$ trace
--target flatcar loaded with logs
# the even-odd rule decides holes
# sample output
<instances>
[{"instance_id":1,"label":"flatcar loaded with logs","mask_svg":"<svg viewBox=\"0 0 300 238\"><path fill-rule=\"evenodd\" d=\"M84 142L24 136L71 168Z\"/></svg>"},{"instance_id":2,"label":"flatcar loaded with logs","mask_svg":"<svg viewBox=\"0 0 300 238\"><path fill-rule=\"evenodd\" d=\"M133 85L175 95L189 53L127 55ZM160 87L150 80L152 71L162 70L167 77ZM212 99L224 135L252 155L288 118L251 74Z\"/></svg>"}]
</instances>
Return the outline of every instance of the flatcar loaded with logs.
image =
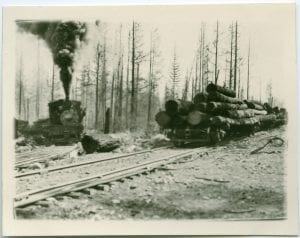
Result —
<instances>
[{"instance_id":1,"label":"flatcar loaded with logs","mask_svg":"<svg viewBox=\"0 0 300 238\"><path fill-rule=\"evenodd\" d=\"M287 114L285 109L273 108L267 103L263 104L257 101L242 100L237 98L234 90L219 86L212 83L207 86L206 91L196 94L193 99L193 102L180 100L168 100L165 104L165 110L157 113L155 119L158 124L177 147L187 143L196 142L202 144L214 144L221 141L225 138L241 135L250 135L260 130L265 130L286 124L287 120Z\"/></svg>"}]
</instances>

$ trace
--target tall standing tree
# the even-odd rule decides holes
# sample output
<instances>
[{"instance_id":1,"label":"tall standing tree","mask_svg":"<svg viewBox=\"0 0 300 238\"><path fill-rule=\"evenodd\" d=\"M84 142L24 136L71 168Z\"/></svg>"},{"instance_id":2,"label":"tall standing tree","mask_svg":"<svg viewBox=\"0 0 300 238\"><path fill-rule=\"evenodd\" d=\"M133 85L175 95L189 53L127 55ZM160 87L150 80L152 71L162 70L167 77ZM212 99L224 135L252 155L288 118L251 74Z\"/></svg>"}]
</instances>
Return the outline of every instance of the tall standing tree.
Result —
<instances>
[{"instance_id":1,"label":"tall standing tree","mask_svg":"<svg viewBox=\"0 0 300 238\"><path fill-rule=\"evenodd\" d=\"M234 43L233 37L234 39L233 22L230 27L230 38L231 36L230 41L230 57L229 74L229 88L232 89L233 83L232 81L233 77L233 41Z\"/></svg>"},{"instance_id":2,"label":"tall standing tree","mask_svg":"<svg viewBox=\"0 0 300 238\"><path fill-rule=\"evenodd\" d=\"M179 81L180 83L180 67L178 61L175 47L174 46L174 50L172 62L170 71L171 87L171 97L172 99L176 99L178 96L178 92L177 92Z\"/></svg>"},{"instance_id":3,"label":"tall standing tree","mask_svg":"<svg viewBox=\"0 0 300 238\"><path fill-rule=\"evenodd\" d=\"M51 102L55 101L54 100L55 83L55 65L53 62L52 69L52 74L51 89Z\"/></svg>"},{"instance_id":4,"label":"tall standing tree","mask_svg":"<svg viewBox=\"0 0 300 238\"><path fill-rule=\"evenodd\" d=\"M131 116L131 130L135 130L136 126L136 105L135 101L137 100L136 90L135 83L136 85L135 78L135 57L136 59L135 50L135 31L136 25L135 27L135 23L133 20L132 29L132 45L131 68L131 108L130 112Z\"/></svg>"},{"instance_id":5,"label":"tall standing tree","mask_svg":"<svg viewBox=\"0 0 300 238\"><path fill-rule=\"evenodd\" d=\"M122 32L122 25L120 25L119 32L119 41L117 57L118 61L117 64L115 83L115 96L114 111L114 115L115 113L113 124L114 132L119 131L122 129L122 125L123 99L123 53Z\"/></svg>"},{"instance_id":6,"label":"tall standing tree","mask_svg":"<svg viewBox=\"0 0 300 238\"><path fill-rule=\"evenodd\" d=\"M266 90L268 102L272 108L273 106L273 102L274 100L273 95L272 82L271 79L267 86L267 90Z\"/></svg>"},{"instance_id":7,"label":"tall standing tree","mask_svg":"<svg viewBox=\"0 0 300 238\"><path fill-rule=\"evenodd\" d=\"M95 93L95 126L94 126L96 130L98 130L100 129L99 122L99 104L100 106L99 99L99 95L100 87L99 89L100 74L100 70L101 64L100 66L101 60L100 62L101 54L100 43L98 43L96 47L96 76Z\"/></svg>"},{"instance_id":8,"label":"tall standing tree","mask_svg":"<svg viewBox=\"0 0 300 238\"><path fill-rule=\"evenodd\" d=\"M23 57L21 54L20 58L19 79L19 94L18 98L19 100L18 109L19 119L21 119L22 113L22 100L24 96L23 89Z\"/></svg>"},{"instance_id":9,"label":"tall standing tree","mask_svg":"<svg viewBox=\"0 0 300 238\"><path fill-rule=\"evenodd\" d=\"M143 49L142 31L141 26L139 23L133 22L132 29L132 36L131 40L132 40L131 62L131 73L132 77L131 92L131 130L135 130L137 127L138 105L138 95L140 86L140 68L142 63L145 59L146 55L144 53L142 47Z\"/></svg>"},{"instance_id":10,"label":"tall standing tree","mask_svg":"<svg viewBox=\"0 0 300 238\"><path fill-rule=\"evenodd\" d=\"M103 118L103 130L105 130L105 121L110 117L106 116L106 109L107 91L107 76L106 61L107 63L106 54L106 36L105 35L103 41L104 41L103 45L102 56L102 61L101 80L101 100L102 104L101 108L102 108L101 114Z\"/></svg>"},{"instance_id":11,"label":"tall standing tree","mask_svg":"<svg viewBox=\"0 0 300 238\"><path fill-rule=\"evenodd\" d=\"M238 25L236 20L235 29L235 51L234 53L235 57L234 62L234 91L237 91L237 67L238 55L237 57L238 53L238 41L237 43L238 37Z\"/></svg>"},{"instance_id":12,"label":"tall standing tree","mask_svg":"<svg viewBox=\"0 0 300 238\"><path fill-rule=\"evenodd\" d=\"M127 130L129 127L129 105L130 87L129 83L130 71L130 45L131 37L131 33L129 30L128 37L128 43L127 56L127 60L126 77L126 83L125 106L125 124Z\"/></svg>"},{"instance_id":13,"label":"tall standing tree","mask_svg":"<svg viewBox=\"0 0 300 238\"><path fill-rule=\"evenodd\" d=\"M37 73L36 90L36 118L39 119L40 115L40 83L41 85L40 80L40 41L38 38L37 43Z\"/></svg>"},{"instance_id":14,"label":"tall standing tree","mask_svg":"<svg viewBox=\"0 0 300 238\"><path fill-rule=\"evenodd\" d=\"M215 72L214 79L216 85L218 81L219 72L218 65L218 49L219 33L219 24L217 20L216 32L215 47L215 61L214 74Z\"/></svg>"},{"instance_id":15,"label":"tall standing tree","mask_svg":"<svg viewBox=\"0 0 300 238\"><path fill-rule=\"evenodd\" d=\"M250 99L250 40L249 42L248 50L247 65L247 100Z\"/></svg>"},{"instance_id":16,"label":"tall standing tree","mask_svg":"<svg viewBox=\"0 0 300 238\"><path fill-rule=\"evenodd\" d=\"M205 87L205 76L206 68L205 63L207 60L207 58L205 62L205 54L206 50L205 43L205 26L202 22L201 31L201 43L200 64L200 71L201 81L200 79L201 85L201 91L204 91Z\"/></svg>"},{"instance_id":17,"label":"tall standing tree","mask_svg":"<svg viewBox=\"0 0 300 238\"><path fill-rule=\"evenodd\" d=\"M157 29L153 29L155 30L151 30L150 36L150 40L149 61L149 66L148 87L148 101L147 105L148 105L147 126L148 132L151 128L152 115L153 105L153 97L155 96L155 92L158 85L158 80L159 80L161 76L160 65L160 60L159 39L160 41L159 35Z\"/></svg>"}]
</instances>

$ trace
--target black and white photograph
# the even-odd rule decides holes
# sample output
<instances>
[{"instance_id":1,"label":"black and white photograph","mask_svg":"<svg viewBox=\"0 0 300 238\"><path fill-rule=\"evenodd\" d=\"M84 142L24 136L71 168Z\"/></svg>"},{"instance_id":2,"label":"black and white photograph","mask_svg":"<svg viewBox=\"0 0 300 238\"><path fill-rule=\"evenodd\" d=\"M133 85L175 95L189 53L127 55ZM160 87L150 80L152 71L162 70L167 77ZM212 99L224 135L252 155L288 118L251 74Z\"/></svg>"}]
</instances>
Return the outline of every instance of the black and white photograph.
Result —
<instances>
[{"instance_id":1,"label":"black and white photograph","mask_svg":"<svg viewBox=\"0 0 300 238\"><path fill-rule=\"evenodd\" d=\"M88 227L80 224L94 224L97 228L93 234L127 234L126 227L121 233L112 224L102 229L95 224L117 222L125 227L129 221L128 234L251 234L277 234L284 235L297 233L297 191L296 116L297 105L295 4L267 4L161 5L73 7L8 7L4 9L3 28L3 142L3 210L8 216L4 224L7 234L31 234L78 235L77 231ZM173 223L165 227L170 233L155 228L155 224ZM59 225L69 222L64 229L53 230L50 224ZM233 227L241 224L246 228L234 230L225 227L229 225ZM205 233L201 225L208 224ZM26 226L33 228L25 232Z\"/></svg>"}]
</instances>

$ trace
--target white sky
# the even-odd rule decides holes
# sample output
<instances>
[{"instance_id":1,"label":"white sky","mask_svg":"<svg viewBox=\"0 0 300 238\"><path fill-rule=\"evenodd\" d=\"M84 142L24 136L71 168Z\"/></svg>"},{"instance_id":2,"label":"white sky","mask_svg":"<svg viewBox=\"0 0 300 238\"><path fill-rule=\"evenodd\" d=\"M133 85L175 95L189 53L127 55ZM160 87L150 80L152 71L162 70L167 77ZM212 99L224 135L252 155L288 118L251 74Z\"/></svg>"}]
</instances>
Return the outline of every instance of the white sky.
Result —
<instances>
[{"instance_id":1,"label":"white sky","mask_svg":"<svg viewBox=\"0 0 300 238\"><path fill-rule=\"evenodd\" d=\"M244 60L244 64L241 69L241 79L245 84L247 70L246 63L249 39L251 44L250 69L251 86L250 93L254 98L259 99L259 86L261 81L262 100L266 100L266 86L271 80L273 84L274 95L282 100L290 94L285 86L291 73L286 65L295 63L295 53L291 52L294 34L293 24L294 20L291 16L291 6L262 5L226 6L203 6L168 7L164 6L131 8L106 7L99 8L99 14L86 17L82 13L81 20L92 22L97 19L107 24L107 37L111 56L114 48L114 37L121 22L123 26L123 42L126 54L127 50L127 40L128 30L133 20L140 23L143 31L145 52L149 50L150 29L157 28L161 38L160 47L163 61L162 65L163 79L160 84L160 93L164 90L165 81L169 78L170 65L175 45L181 70L182 79L183 81L186 69L191 67L196 50L202 21L206 24L206 41L212 42L215 37L215 26L218 19L220 36L219 42L219 64L220 72L219 79L221 83L224 79L225 56L221 53L230 47L228 26L237 19L239 26L239 54ZM37 40L33 36L26 34L18 34L17 51L23 50L24 54L24 68L33 75L36 69L34 62L37 51ZM93 47L97 40L95 36L95 29L90 29L89 42L82 49L77 61L78 68L89 59L93 59L94 52ZM52 63L51 55L45 44L40 42L41 60L46 75L51 75ZM148 64L146 61L142 66L142 77L147 78ZM210 61L215 61L213 56Z\"/></svg>"}]
</instances>

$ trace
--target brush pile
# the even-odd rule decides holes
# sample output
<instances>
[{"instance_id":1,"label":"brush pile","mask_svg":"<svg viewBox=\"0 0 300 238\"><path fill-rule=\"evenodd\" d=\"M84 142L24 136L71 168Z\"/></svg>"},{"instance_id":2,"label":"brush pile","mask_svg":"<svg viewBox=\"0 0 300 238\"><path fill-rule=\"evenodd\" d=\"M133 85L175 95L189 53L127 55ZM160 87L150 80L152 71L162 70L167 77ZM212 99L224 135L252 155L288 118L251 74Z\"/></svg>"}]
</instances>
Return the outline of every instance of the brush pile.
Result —
<instances>
[{"instance_id":1,"label":"brush pile","mask_svg":"<svg viewBox=\"0 0 300 238\"><path fill-rule=\"evenodd\" d=\"M211 142L219 142L225 135L244 134L248 135L252 134L256 131L266 129L285 124L287 120L286 109L273 108L267 103L262 104L261 102L238 99L234 90L222 87L211 83L206 87L206 93L202 92L195 95L192 102L180 100L170 100L165 103L165 111L161 111L157 113L155 119L159 126L164 129L171 129L174 138L174 131L177 138L188 139L194 134L200 139L201 135L208 134Z\"/></svg>"}]
</instances>

